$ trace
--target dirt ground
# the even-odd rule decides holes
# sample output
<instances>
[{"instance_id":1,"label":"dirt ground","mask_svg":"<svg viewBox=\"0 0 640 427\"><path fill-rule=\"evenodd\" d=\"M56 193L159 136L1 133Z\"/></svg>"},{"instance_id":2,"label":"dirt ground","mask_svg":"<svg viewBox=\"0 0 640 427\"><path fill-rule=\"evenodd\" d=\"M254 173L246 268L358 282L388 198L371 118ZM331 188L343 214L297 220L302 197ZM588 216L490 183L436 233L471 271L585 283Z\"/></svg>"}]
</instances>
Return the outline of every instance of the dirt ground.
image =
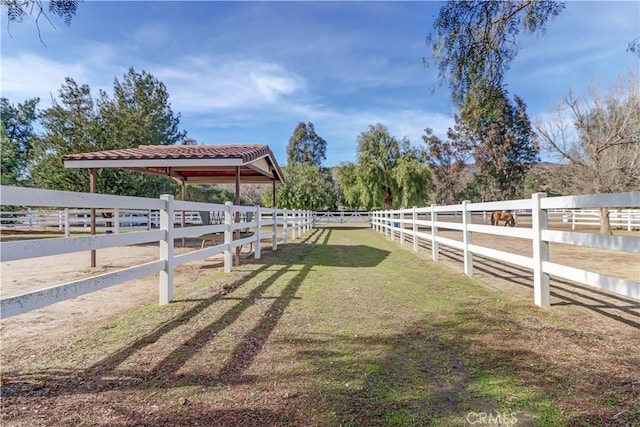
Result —
<instances>
[{"instance_id":1,"label":"dirt ground","mask_svg":"<svg viewBox=\"0 0 640 427\"><path fill-rule=\"evenodd\" d=\"M8 348L28 347L45 339L53 339L61 335L78 335L96 324L118 316L131 310L158 301L159 274L154 274L134 280L3 320L0 323L1 347ZM158 259L159 249L158 244L148 244L102 249L97 251L97 268L90 267L90 251L0 263L0 293L3 298L125 268ZM175 274L175 289L198 280L222 268L222 255L218 255L177 267ZM193 250L194 246L186 248L176 247L175 252L179 254Z\"/></svg>"},{"instance_id":2,"label":"dirt ground","mask_svg":"<svg viewBox=\"0 0 640 427\"><path fill-rule=\"evenodd\" d=\"M1 346L7 349L33 345L45 339L54 339L59 335L79 335L91 326L136 308L158 301L158 275L154 274L0 321ZM90 268L90 252L84 252L0 263L0 295L6 297L128 267L157 259L159 250L157 243L97 250L97 268ZM640 302L583 286L552 278L552 305L578 305L612 319L640 328ZM640 256L558 244L550 244L551 261L640 283ZM530 298L533 304L531 271L475 256L474 275L490 286L505 292L521 293L523 298ZM192 283L222 268L221 254L178 267L175 274L175 286L177 291L185 284ZM493 248L531 256L531 242L521 239L476 234L473 243ZM461 252L441 246L441 261L456 271L462 271ZM176 254L198 249L198 242L191 242L186 248L176 247ZM430 243L420 243L426 257L430 257ZM450 238L459 239L457 235L440 233ZM408 238L404 245L409 249L412 243ZM617 231L622 234L639 235L622 231Z\"/></svg>"}]
</instances>

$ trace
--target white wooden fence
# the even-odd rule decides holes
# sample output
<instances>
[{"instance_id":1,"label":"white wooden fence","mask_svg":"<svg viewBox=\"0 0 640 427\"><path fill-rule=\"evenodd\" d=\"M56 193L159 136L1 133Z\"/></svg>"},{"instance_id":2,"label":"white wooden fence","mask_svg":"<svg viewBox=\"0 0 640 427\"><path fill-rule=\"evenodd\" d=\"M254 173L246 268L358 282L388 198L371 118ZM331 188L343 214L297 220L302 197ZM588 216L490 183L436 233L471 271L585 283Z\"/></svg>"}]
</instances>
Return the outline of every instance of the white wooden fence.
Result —
<instances>
[{"instance_id":1,"label":"white wooden fence","mask_svg":"<svg viewBox=\"0 0 640 427\"><path fill-rule=\"evenodd\" d=\"M370 212L366 211L315 211L313 214L313 221L314 225L319 224L369 224L370 220Z\"/></svg>"},{"instance_id":2,"label":"white wooden fence","mask_svg":"<svg viewBox=\"0 0 640 427\"><path fill-rule=\"evenodd\" d=\"M555 263L549 261L549 243L551 242L618 251L634 254L640 254L640 238L631 236L615 236L548 229L549 210L607 207L611 209L640 207L640 192L622 193L557 197L548 197L543 193L534 194L531 199L480 203L463 202L457 205L424 207L398 210L377 211L372 213L372 227L392 239L399 238L402 243L406 234L413 239L413 250L417 251L420 239L431 242L432 260L439 261L439 244L462 250L465 274L473 276L473 255L477 254L533 270L534 282L534 304L547 308L550 303L549 275L635 298L640 300L640 283ZM473 233L483 233L531 240L533 255L529 257L477 245L473 243ZM497 210L523 210L531 212L531 226L511 228L472 223L470 216ZM456 230L462 233L462 242L439 235L439 230ZM460 221L441 221L438 216L445 215L459 217Z\"/></svg>"},{"instance_id":3,"label":"white wooden fence","mask_svg":"<svg viewBox=\"0 0 640 427\"><path fill-rule=\"evenodd\" d=\"M307 211L265 208L258 206L238 206L230 204L212 204L174 200L173 196L167 194L158 199L47 190L19 187L0 186L0 205L37 207L90 208L105 210L158 210L160 219L160 228L124 233L100 234L86 236L0 242L0 261L8 261L153 242L159 242L160 252L158 260L52 287L5 298L0 300L0 318L6 318L154 273L160 273L159 286L159 304L166 304L173 300L173 277L175 267L199 259L223 253L225 273L232 271L232 253L236 247L252 243L254 247L254 258L260 259L261 241L271 239L272 250L277 250L277 241L280 236L286 244L290 232L292 240L311 227L312 215ZM202 235L208 233L223 233L223 243L179 255L174 255L174 241L179 238ZM221 224L184 227L176 227L176 213L180 211L207 211L222 212L224 220ZM252 229L254 233L245 238L233 240L234 230ZM253 214L250 222L234 222L236 217L246 218L249 211Z\"/></svg>"}]
</instances>

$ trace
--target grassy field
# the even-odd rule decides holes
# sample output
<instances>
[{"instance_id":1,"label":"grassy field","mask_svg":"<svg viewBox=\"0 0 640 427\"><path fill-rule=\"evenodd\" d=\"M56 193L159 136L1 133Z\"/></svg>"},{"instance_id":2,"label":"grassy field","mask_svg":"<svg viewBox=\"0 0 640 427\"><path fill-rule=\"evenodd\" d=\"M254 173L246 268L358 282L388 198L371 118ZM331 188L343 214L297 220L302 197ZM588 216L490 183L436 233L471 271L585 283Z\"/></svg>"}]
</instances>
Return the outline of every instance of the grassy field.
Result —
<instances>
[{"instance_id":1,"label":"grassy field","mask_svg":"<svg viewBox=\"0 0 640 427\"><path fill-rule=\"evenodd\" d=\"M264 252L263 259L242 265L231 274L215 273L183 290L170 306L149 305L84 334L55 342L43 342L40 348L2 349L2 425L214 426L413 426L510 425L525 426L640 425L640 333L621 323L618 333L600 327L597 315L563 306L545 310L531 306L531 299L512 297L427 260L368 229L327 228L309 231L298 242L280 245L277 252Z\"/></svg>"}]
</instances>

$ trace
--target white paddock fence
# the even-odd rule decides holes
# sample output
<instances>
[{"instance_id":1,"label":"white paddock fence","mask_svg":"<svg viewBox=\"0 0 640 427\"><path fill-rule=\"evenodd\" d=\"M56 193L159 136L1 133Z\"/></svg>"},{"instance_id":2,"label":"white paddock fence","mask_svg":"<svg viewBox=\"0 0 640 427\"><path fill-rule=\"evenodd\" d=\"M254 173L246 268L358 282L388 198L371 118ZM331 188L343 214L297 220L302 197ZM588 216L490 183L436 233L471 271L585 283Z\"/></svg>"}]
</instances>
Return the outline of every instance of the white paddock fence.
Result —
<instances>
[{"instance_id":1,"label":"white paddock fence","mask_svg":"<svg viewBox=\"0 0 640 427\"><path fill-rule=\"evenodd\" d=\"M254 244L254 258L259 259L261 255L261 241L271 239L272 250L276 250L279 236L287 244L289 233L292 239L311 228L312 216L308 211L266 208L258 206L240 206L229 204L213 204L183 201L177 201L169 194L158 199L47 190L20 187L0 186L0 204L14 206L49 207L79 209L90 208L98 210L158 210L160 222L159 229L145 229L140 231L72 237L9 241L0 241L0 258L2 262L131 245L159 242L159 258L154 261L91 277L19 295L0 299L0 318L6 318L151 274L159 273L159 304L167 304L173 300L173 277L175 267L200 259L223 253L225 272L232 272L232 253L236 247L248 244ZM203 235L209 233L221 233L221 242L212 246L178 255L174 254L174 239ZM177 227L176 214L180 211L207 211L217 213L223 221L213 225L201 225L186 227ZM248 229L254 233L243 233L244 238L233 240L234 231ZM235 217L244 219L250 216L252 220L244 222L235 222ZM37 268L36 260L33 268Z\"/></svg>"},{"instance_id":2,"label":"white paddock fence","mask_svg":"<svg viewBox=\"0 0 640 427\"><path fill-rule=\"evenodd\" d=\"M549 229L549 212L558 210L606 207L610 209L621 208L632 208L640 206L640 192L554 197L548 197L543 193L534 194L531 199L478 203L464 202L456 205L424 207L398 210L372 211L372 227L393 240L399 238L403 244L406 235L412 238L414 251L418 250L420 240L431 242L433 261L439 261L439 244L463 251L464 271L467 276L473 276L473 255L476 254L533 270L534 288L534 304L547 308L550 304L549 276L554 276L640 300L640 283L555 263L549 261L549 243L553 242L636 254L640 254L640 238L632 236L615 236ZM473 244L473 233L482 233L531 240L533 253L530 257ZM472 221L472 215L482 215L495 210L509 210L525 212L530 216L530 226L507 227L486 225L486 221ZM454 230L462 233L462 241L456 240L439 235L439 230Z\"/></svg>"}]
</instances>

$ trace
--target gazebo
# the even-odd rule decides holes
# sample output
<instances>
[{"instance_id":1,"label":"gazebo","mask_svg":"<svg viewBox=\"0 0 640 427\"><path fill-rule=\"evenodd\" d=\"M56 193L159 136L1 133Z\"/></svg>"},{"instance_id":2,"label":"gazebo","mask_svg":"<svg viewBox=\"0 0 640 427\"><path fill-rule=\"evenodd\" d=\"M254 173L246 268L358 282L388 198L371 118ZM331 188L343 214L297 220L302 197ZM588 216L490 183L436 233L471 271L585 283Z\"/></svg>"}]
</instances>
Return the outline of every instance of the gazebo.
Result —
<instances>
[{"instance_id":1,"label":"gazebo","mask_svg":"<svg viewBox=\"0 0 640 427\"><path fill-rule=\"evenodd\" d=\"M90 192L96 192L96 170L100 168L116 168L156 175L170 177L181 183L183 201L186 195L186 184L204 184L235 183L235 204L240 204L240 183L272 183L274 206L276 199L276 183L284 183L284 177L275 157L268 146L263 144L234 144L230 145L173 145L169 146L145 145L134 148L72 154L63 156L62 162L66 168L90 168ZM95 212L92 211L91 232L95 235ZM95 251L92 251L91 265L95 267Z\"/></svg>"}]
</instances>

